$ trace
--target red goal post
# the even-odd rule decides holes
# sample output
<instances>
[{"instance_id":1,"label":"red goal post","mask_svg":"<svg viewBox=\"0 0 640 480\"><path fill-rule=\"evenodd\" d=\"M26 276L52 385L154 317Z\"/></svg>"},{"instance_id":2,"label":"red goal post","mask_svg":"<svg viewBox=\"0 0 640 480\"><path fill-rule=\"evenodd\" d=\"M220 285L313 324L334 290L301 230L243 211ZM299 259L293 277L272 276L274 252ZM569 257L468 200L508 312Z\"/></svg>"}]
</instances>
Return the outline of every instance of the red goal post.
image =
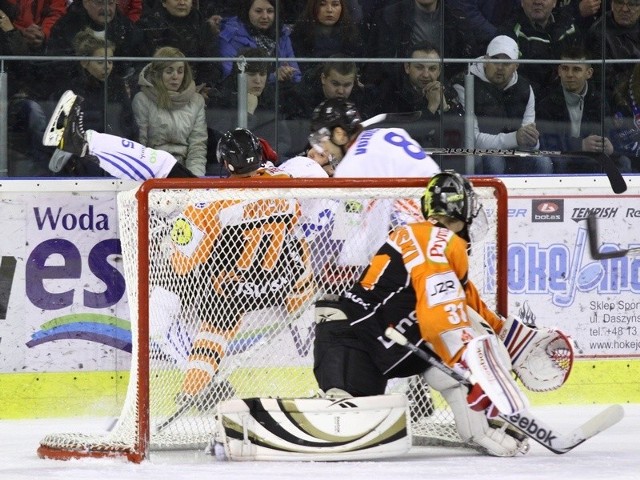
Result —
<instances>
[{"instance_id":1,"label":"red goal post","mask_svg":"<svg viewBox=\"0 0 640 480\"><path fill-rule=\"evenodd\" d=\"M202 318L214 309L208 299L212 286L211 266L201 261L197 268L209 268L201 275L176 275L171 256L177 248L187 250L190 242L175 232L176 220L189 208L203 209L214 202L227 202L224 206L276 204L283 201L296 207L295 235L304 240L314 288L295 308L260 304L252 310L230 298L213 316L241 318L217 368L216 378L224 379L224 390L212 391L212 398L269 396L288 397L312 396L316 387L312 371L313 301L324 293L339 294L354 282L370 257L386 238L388 224L419 220L419 201L428 179L265 179L196 179L158 179L145 182L136 190L119 194L118 203L120 232L131 315L132 351L130 382L122 411L115 428L101 436L78 433L50 434L42 440L37 453L44 458L64 459L87 457L122 456L135 463L145 459L151 450L203 448L213 435L215 403L189 408L174 419L177 397L184 385L190 344L202 329ZM470 259L470 275L488 305L506 316L507 310L507 190L502 182L493 178L471 177L489 220L489 232L482 242L474 245ZM391 388L407 391L411 407L411 430L416 444L460 443L449 410L441 398L416 379L405 382L391 382ZM215 251L219 244L210 243L211 254L217 254L214 264L246 255L246 231L243 245L225 242L221 252ZM245 290L259 294L266 288L276 295L281 286L277 281L267 288L257 283L245 286L238 296L246 299ZM273 247L260 252L265 263ZM197 233L189 231L189 240Z\"/></svg>"}]
</instances>

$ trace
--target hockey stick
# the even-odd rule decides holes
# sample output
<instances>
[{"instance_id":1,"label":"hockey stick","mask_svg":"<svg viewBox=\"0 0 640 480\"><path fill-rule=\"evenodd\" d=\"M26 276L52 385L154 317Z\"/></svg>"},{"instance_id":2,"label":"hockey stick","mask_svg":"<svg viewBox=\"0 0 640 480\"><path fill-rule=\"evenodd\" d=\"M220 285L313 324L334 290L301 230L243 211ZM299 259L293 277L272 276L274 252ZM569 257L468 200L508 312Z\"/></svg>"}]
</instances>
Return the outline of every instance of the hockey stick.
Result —
<instances>
[{"instance_id":1,"label":"hockey stick","mask_svg":"<svg viewBox=\"0 0 640 480\"><path fill-rule=\"evenodd\" d=\"M612 405L595 416L568 434L559 433L539 418L534 417L527 409L513 415L507 415L499 414L498 417L555 454L565 454L590 438L618 423L624 417L624 409L619 405ZM464 385L470 386L475 383L470 372L461 373L447 366L432 352L418 347L412 343L403 335L394 328L388 327L385 332L387 338L404 347L434 367L439 369Z\"/></svg>"},{"instance_id":2,"label":"hockey stick","mask_svg":"<svg viewBox=\"0 0 640 480\"><path fill-rule=\"evenodd\" d=\"M587 217L587 231L589 242L589 246L591 257L596 260L619 258L629 255L640 254L640 247L635 247L621 250L605 252L600 252L599 249L597 217L592 214Z\"/></svg>"},{"instance_id":3,"label":"hockey stick","mask_svg":"<svg viewBox=\"0 0 640 480\"><path fill-rule=\"evenodd\" d=\"M174 413L161 423L156 426L155 434L158 434L171 425L179 419L192 408L197 408L199 403L201 400L198 395L194 395L191 399L178 407ZM295 311L291 314L289 319L276 329L272 329L266 337L261 341L263 342L277 334L280 330L286 326L290 325L301 317L310 306L314 304L317 299L321 297L323 291L318 291L313 296L308 299ZM214 403L216 403L225 399L226 398L221 398Z\"/></svg>"},{"instance_id":4,"label":"hockey stick","mask_svg":"<svg viewBox=\"0 0 640 480\"><path fill-rule=\"evenodd\" d=\"M609 182L614 193L619 194L627 191L627 185L621 173L611 158L607 155L601 152L567 151L522 151L510 149L506 150L496 149L476 149L454 148L446 148L442 149L424 150L429 155L475 155L479 156L490 155L525 158L529 157L544 156L556 157L565 156L576 156L589 157L595 159L600 164L608 178Z\"/></svg>"},{"instance_id":5,"label":"hockey stick","mask_svg":"<svg viewBox=\"0 0 640 480\"><path fill-rule=\"evenodd\" d=\"M156 426L156 434L158 434L166 428L172 424L186 413L191 407L195 406L195 397L190 400L191 401L186 402L179 407L176 411L163 422Z\"/></svg>"},{"instance_id":6,"label":"hockey stick","mask_svg":"<svg viewBox=\"0 0 640 480\"><path fill-rule=\"evenodd\" d=\"M375 124L384 122L393 123L407 123L416 121L421 118L422 112L420 111L415 111L411 112L402 112L384 113L376 115L368 119L361 122L361 124L365 129Z\"/></svg>"}]
</instances>

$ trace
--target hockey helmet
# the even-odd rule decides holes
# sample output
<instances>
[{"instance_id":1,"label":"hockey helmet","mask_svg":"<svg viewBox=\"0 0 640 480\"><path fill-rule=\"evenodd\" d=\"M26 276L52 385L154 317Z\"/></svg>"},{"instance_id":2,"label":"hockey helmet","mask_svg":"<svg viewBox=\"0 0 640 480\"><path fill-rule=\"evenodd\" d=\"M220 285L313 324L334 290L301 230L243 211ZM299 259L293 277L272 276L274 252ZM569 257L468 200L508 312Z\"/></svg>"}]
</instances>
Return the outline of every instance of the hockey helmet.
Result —
<instances>
[{"instance_id":1,"label":"hockey helmet","mask_svg":"<svg viewBox=\"0 0 640 480\"><path fill-rule=\"evenodd\" d=\"M262 146L259 140L253 133L246 129L242 128L235 128L237 129L227 131L220 139L217 146L217 158L219 163L225 163L230 172L234 174L243 174L251 172L257 169L263 165L263 155Z\"/></svg>"},{"instance_id":2,"label":"hockey helmet","mask_svg":"<svg viewBox=\"0 0 640 480\"><path fill-rule=\"evenodd\" d=\"M314 110L311 117L311 124L310 129L312 133L317 132L323 129L330 131L335 127L341 127L350 135L356 131L362 120L361 116L354 103L342 98L328 99L319 104Z\"/></svg>"},{"instance_id":3,"label":"hockey helmet","mask_svg":"<svg viewBox=\"0 0 640 480\"><path fill-rule=\"evenodd\" d=\"M435 215L441 215L462 221L468 227L478 215L481 208L471 182L453 170L446 170L433 176L429 182L421 200L422 212L424 217L428 218Z\"/></svg>"}]
</instances>

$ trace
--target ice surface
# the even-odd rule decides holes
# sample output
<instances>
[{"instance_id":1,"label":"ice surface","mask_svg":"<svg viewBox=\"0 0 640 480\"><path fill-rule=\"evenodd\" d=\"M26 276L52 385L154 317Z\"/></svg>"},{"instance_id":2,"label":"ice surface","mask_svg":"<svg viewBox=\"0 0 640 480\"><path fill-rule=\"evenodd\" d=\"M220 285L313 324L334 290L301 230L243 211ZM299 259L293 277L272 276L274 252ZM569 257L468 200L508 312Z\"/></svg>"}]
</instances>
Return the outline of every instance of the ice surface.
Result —
<instances>
[{"instance_id":1,"label":"ice surface","mask_svg":"<svg viewBox=\"0 0 640 480\"><path fill-rule=\"evenodd\" d=\"M138 465L115 459L88 459L68 461L42 460L37 457L36 450L40 439L46 434L57 432L73 432L94 433L108 428L112 419L0 420L0 441L3 457L0 463L0 479L81 480L115 479L120 480L221 480L272 479L313 480L317 479L348 480L418 479L425 480L537 480L640 479L640 404L624 405L625 417L619 424L591 439L565 455L556 455L534 443L528 455L511 458L499 458L484 456L472 450L437 447L415 447L405 456L392 460L324 463L318 462L221 462L201 453L155 454L149 460ZM561 431L568 432L606 407L602 405L577 406L535 407L531 410Z\"/></svg>"}]
</instances>

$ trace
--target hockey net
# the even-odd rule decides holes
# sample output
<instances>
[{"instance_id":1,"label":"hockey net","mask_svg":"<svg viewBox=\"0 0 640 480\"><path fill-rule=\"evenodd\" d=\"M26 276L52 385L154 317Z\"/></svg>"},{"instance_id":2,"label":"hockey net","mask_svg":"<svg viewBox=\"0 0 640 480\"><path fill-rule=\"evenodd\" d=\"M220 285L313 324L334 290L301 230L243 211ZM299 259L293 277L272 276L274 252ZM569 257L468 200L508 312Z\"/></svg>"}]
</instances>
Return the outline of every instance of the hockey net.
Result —
<instances>
[{"instance_id":1,"label":"hockey net","mask_svg":"<svg viewBox=\"0 0 640 480\"><path fill-rule=\"evenodd\" d=\"M123 456L137 463L155 449L200 449L210 442L215 425L215 406L219 400L231 397L308 397L318 394L312 370L313 361L314 301L323 295L339 294L352 285L393 226L422 219L418 205L426 184L424 179L243 180L231 179L168 179L147 181L137 190L118 194L120 234L131 315L132 355L129 386L120 417L111 432L95 436L77 433L47 435L37 451L41 457L62 459L79 457ZM506 189L498 179L474 178L473 182L489 220L488 234L474 243L470 259L470 275L489 307L506 314L506 229L507 207ZM410 404L411 430L415 444L460 443L452 416L443 399L417 378L390 381L389 390L406 391ZM185 401L184 392L198 390L205 383L205 393ZM215 373L210 384L207 375Z\"/></svg>"}]
</instances>

